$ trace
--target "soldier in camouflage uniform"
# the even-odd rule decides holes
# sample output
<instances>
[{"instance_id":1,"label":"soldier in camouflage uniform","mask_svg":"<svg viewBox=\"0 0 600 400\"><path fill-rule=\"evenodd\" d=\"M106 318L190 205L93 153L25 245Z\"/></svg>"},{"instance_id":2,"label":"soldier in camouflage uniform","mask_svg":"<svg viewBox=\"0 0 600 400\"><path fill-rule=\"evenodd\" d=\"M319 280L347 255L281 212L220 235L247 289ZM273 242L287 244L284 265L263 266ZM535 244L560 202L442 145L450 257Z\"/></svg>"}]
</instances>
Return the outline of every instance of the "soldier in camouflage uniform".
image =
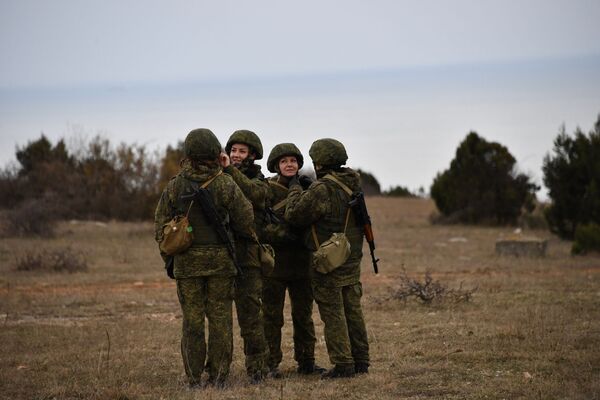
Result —
<instances>
[{"instance_id":1,"label":"soldier in camouflage uniform","mask_svg":"<svg viewBox=\"0 0 600 400\"><path fill-rule=\"evenodd\" d=\"M162 226L176 215L185 215L189 208L188 217L193 230L193 243L187 250L174 256L161 255L166 262L168 257L174 257L173 270L166 270L170 277L176 279L178 296L183 316L181 348L185 371L192 387L199 385L203 371L207 370L209 383L222 386L229 372L232 356L232 307L234 280L236 268L226 246L219 238L214 228L209 225L199 204L181 200L180 195L192 192L192 182L201 185L212 179L207 188L210 192L216 208L223 221L229 221L229 227L240 237L250 237L253 224L252 206L230 176L222 173L219 160L222 145L209 129L195 129L188 134L184 143L185 158L181 172L169 181L160 198L155 214L155 230L157 243L161 241L163 236ZM205 331L205 317L208 321L208 353L206 348Z\"/></svg>"},{"instance_id":2,"label":"soldier in camouflage uniform","mask_svg":"<svg viewBox=\"0 0 600 400\"><path fill-rule=\"evenodd\" d=\"M282 360L281 341L281 330L284 324L284 308L286 289L289 293L293 326L294 358L298 364L298 372L303 374L320 373L325 370L315 365L314 350L316 340L314 326L312 319L313 295L309 276L310 252L298 239L302 236L302 230L285 223L284 215L288 192L288 185L291 178L296 176L303 163L303 155L293 143L283 143L275 146L268 157L267 166L270 171L278 174L268 179L270 190L270 204L279 221L267 226L265 233L266 240L272 244L276 254L274 270L270 276L264 278L263 287L263 300L265 335L270 349L269 366L272 377L281 377L278 366ZM305 190L312 182L304 180Z\"/></svg>"},{"instance_id":3,"label":"soldier in camouflage uniform","mask_svg":"<svg viewBox=\"0 0 600 400\"><path fill-rule=\"evenodd\" d=\"M359 175L351 169L342 167L348 158L343 144L334 139L319 139L312 144L309 153L313 161L318 180L303 192L298 180L292 179L285 214L286 221L297 226L314 226L319 244L327 240L335 232L343 232L347 216L349 216L345 233L351 245L351 253L346 262L336 269L325 275L311 268L313 292L324 327L325 339L329 357L334 367L321 376L325 378L349 377L357 373L367 373L369 365L369 348L366 328L361 307L362 286L360 282L360 264L362 256L363 232L357 225L352 211L347 215L350 197L337 180L354 192L360 191ZM316 250L316 244L311 235L311 229L305 237L305 241L312 250Z\"/></svg>"},{"instance_id":4,"label":"soldier in camouflage uniform","mask_svg":"<svg viewBox=\"0 0 600 400\"><path fill-rule=\"evenodd\" d=\"M244 274L236 279L236 288L234 298L239 326L244 345L245 363L247 373L253 383L261 381L268 372L267 360L268 356L268 347L265 339L261 298L262 294L262 273L258 257L258 246L254 241L242 238L236 239L237 258ZM260 238L266 222L266 213L265 209L269 188L259 165L254 164L254 160L262 159L263 153L261 141L255 133L247 130L237 130L230 137L225 148L230 160L223 162L224 171L233 178L246 197L252 204L254 215L254 229Z\"/></svg>"}]
</instances>

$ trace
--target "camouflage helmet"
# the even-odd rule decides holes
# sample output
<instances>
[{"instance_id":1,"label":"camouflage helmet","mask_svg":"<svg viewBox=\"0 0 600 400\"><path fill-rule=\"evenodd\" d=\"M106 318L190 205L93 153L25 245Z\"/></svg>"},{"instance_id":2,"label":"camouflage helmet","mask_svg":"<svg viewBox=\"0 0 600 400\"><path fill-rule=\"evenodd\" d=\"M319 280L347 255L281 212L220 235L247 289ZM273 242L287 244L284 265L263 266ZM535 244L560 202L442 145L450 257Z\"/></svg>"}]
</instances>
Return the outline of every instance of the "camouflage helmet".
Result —
<instances>
[{"instance_id":1,"label":"camouflage helmet","mask_svg":"<svg viewBox=\"0 0 600 400\"><path fill-rule=\"evenodd\" d=\"M200 128L191 131L186 137L184 143L184 153L187 158L194 160L213 160L218 158L221 151L221 144L214 134L208 129Z\"/></svg>"},{"instance_id":2,"label":"camouflage helmet","mask_svg":"<svg viewBox=\"0 0 600 400\"><path fill-rule=\"evenodd\" d=\"M299 170L303 165L303 157L299 149L292 143L280 143L273 147L268 157L267 165L268 171L275 173L276 171L277 164L280 158L286 156L295 156L297 160Z\"/></svg>"},{"instance_id":3,"label":"camouflage helmet","mask_svg":"<svg viewBox=\"0 0 600 400\"><path fill-rule=\"evenodd\" d=\"M308 153L313 161L313 163L323 166L337 166L344 165L348 158L344 145L340 142L331 138L325 138L314 141Z\"/></svg>"},{"instance_id":4,"label":"camouflage helmet","mask_svg":"<svg viewBox=\"0 0 600 400\"><path fill-rule=\"evenodd\" d=\"M256 160L262 159L263 155L263 149L262 144L260 140L257 135L253 132L248 130L236 130L230 137L228 141L225 149L228 155L230 154L232 146L237 143L248 145L251 149L251 151L254 151L256 156L255 159Z\"/></svg>"}]
</instances>

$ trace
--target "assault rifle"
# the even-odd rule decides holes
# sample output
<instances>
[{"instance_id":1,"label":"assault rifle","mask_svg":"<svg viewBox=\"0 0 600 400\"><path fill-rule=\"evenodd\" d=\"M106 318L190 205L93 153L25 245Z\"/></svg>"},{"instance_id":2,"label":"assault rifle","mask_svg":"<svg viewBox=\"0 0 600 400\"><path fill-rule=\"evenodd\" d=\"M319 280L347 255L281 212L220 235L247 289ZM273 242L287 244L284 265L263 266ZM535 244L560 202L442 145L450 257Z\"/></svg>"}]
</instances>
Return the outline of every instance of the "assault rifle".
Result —
<instances>
[{"instance_id":1,"label":"assault rifle","mask_svg":"<svg viewBox=\"0 0 600 400\"><path fill-rule=\"evenodd\" d=\"M362 228L369 246L373 267L375 274L378 274L378 268L377 263L379 259L375 257L374 251L375 249L375 245L370 216L369 216L365 201L363 192L359 192L353 194L349 205L354 209L357 225Z\"/></svg>"},{"instance_id":2,"label":"assault rifle","mask_svg":"<svg viewBox=\"0 0 600 400\"><path fill-rule=\"evenodd\" d=\"M243 271L237 261L234 242L229 234L227 226L221 219L216 208L211 194L208 189L200 187L196 184L192 184L194 192L190 194L180 196L183 201L193 200L199 203L204 214L210 225L214 227L221 241L226 244L227 249L240 276L243 276Z\"/></svg>"}]
</instances>

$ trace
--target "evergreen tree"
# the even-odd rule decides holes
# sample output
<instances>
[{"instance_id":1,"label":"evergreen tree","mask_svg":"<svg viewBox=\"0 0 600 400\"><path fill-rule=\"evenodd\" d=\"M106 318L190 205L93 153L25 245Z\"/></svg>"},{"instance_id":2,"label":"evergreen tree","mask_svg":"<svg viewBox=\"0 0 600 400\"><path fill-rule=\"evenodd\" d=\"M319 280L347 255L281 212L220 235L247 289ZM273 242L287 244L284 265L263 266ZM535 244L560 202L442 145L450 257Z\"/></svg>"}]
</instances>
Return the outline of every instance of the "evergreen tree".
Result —
<instances>
[{"instance_id":1,"label":"evergreen tree","mask_svg":"<svg viewBox=\"0 0 600 400\"><path fill-rule=\"evenodd\" d=\"M449 169L437 175L431 187L431 195L441 213L450 220L467 223L483 223L502 224L515 223L525 206L528 211L534 208L535 192L538 188L530 182L528 176L515 172L515 165L516 161L505 146L495 142L489 142L479 136L474 132L470 132L457 148L455 157L452 161Z\"/></svg>"},{"instance_id":2,"label":"evergreen tree","mask_svg":"<svg viewBox=\"0 0 600 400\"><path fill-rule=\"evenodd\" d=\"M563 238L573 239L578 225L591 223L600 224L600 113L594 128L587 137L578 127L572 137L567 134L563 126L554 141L553 153L546 156L543 163L544 183L548 189L552 204L546 210L546 218L551 230Z\"/></svg>"}]
</instances>

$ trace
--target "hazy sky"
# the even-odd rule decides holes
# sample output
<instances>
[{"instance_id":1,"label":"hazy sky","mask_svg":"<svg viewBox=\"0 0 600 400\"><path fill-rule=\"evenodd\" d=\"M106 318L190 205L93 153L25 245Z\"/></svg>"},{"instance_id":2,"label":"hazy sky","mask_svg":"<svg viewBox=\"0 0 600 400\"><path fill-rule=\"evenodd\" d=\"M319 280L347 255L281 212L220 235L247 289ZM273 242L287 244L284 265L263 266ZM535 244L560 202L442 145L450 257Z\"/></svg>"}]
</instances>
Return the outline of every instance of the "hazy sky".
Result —
<instances>
[{"instance_id":1,"label":"hazy sky","mask_svg":"<svg viewBox=\"0 0 600 400\"><path fill-rule=\"evenodd\" d=\"M428 187L436 173L448 166L458 144L470 130L507 146L519 162L519 169L529 173L541 184L541 165L562 122L570 133L578 126L588 132L600 111L600 0L572 0L338 1L182 1L0 0L0 166L14 158L14 148L44 133L53 140L83 132L88 136L101 132L115 143L123 141L161 149L182 139L189 130L199 127L212 128L223 143L234 129L253 129L262 137L266 151L279 142L295 141L306 155L311 142L320 137L337 137L347 145L352 165L373 171L385 188L397 184Z\"/></svg>"},{"instance_id":2,"label":"hazy sky","mask_svg":"<svg viewBox=\"0 0 600 400\"><path fill-rule=\"evenodd\" d=\"M208 80L216 78L249 77L395 68L405 66L504 61L600 53L600 0L477 0L301 1L263 0L252 1L76 0L0 0L0 86L70 85L85 83L121 83L190 80Z\"/></svg>"}]
</instances>

